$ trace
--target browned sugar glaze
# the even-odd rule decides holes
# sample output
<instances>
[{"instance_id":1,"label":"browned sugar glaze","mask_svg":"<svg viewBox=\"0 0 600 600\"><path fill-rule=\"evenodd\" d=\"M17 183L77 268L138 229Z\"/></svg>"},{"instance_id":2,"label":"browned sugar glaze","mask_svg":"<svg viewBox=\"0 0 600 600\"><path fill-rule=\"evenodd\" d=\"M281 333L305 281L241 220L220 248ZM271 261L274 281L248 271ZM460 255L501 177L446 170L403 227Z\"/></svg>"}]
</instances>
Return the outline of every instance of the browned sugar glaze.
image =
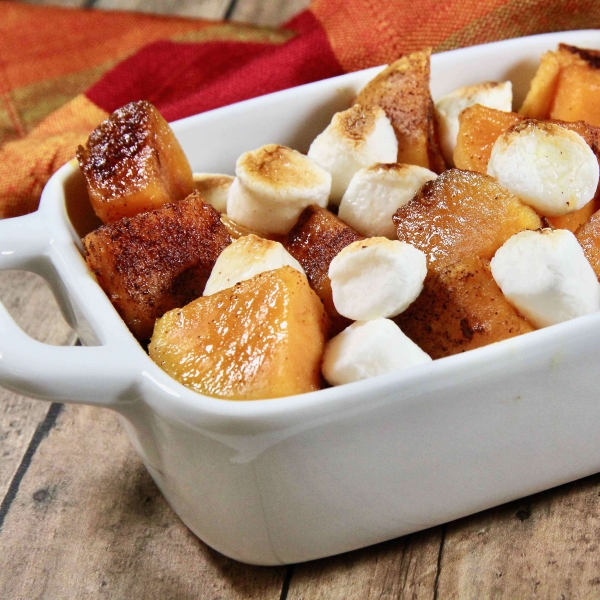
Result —
<instances>
[{"instance_id":1,"label":"browned sugar glaze","mask_svg":"<svg viewBox=\"0 0 600 600\"><path fill-rule=\"evenodd\" d=\"M341 316L334 307L328 270L332 259L344 248L354 241L366 239L327 210L315 205L311 205L304 210L295 225L282 242L288 251L302 266L312 287L323 302L326 311L332 321L332 335L337 334L352 322Z\"/></svg>"},{"instance_id":2,"label":"browned sugar glaze","mask_svg":"<svg viewBox=\"0 0 600 600\"><path fill-rule=\"evenodd\" d=\"M152 104L144 101L130 103L117 110L91 133L85 147L81 146L77 149L77 157L86 181L92 205L96 213L103 222L113 222L125 216L131 217L140 212L154 209L168 202L176 202L187 196L193 189L192 173L188 161L168 124Z\"/></svg>"},{"instance_id":3,"label":"browned sugar glaze","mask_svg":"<svg viewBox=\"0 0 600 600\"><path fill-rule=\"evenodd\" d=\"M489 261L474 257L467 257L461 261L428 275L422 292L407 310L394 319L405 334L434 359L470 350L535 330L509 303L494 280L489 267Z\"/></svg>"},{"instance_id":4,"label":"browned sugar glaze","mask_svg":"<svg viewBox=\"0 0 600 600\"><path fill-rule=\"evenodd\" d=\"M93 180L96 186L105 190L108 195L115 196L143 186L150 175L150 166L148 161L154 150L151 145L154 134L151 127L152 111L150 103L142 101L128 104L117 110L91 133L86 148L78 148L78 156L86 159L82 168L86 177Z\"/></svg>"},{"instance_id":5,"label":"browned sugar glaze","mask_svg":"<svg viewBox=\"0 0 600 600\"><path fill-rule=\"evenodd\" d=\"M168 204L156 210L139 214L101 227L84 238L87 262L103 288L126 323L137 338L143 340L150 338L156 319L169 310L183 306L201 295L216 259L231 240L215 209L202 201L199 194L195 193L177 204Z\"/></svg>"},{"instance_id":6,"label":"browned sugar glaze","mask_svg":"<svg viewBox=\"0 0 600 600\"><path fill-rule=\"evenodd\" d=\"M533 210L503 188L490 176L475 172L450 169L433 180L426 183L408 204L398 209L393 218L399 240L411 243L427 255L428 269L436 271L469 256L491 259L499 247L514 234L526 229L536 229L542 226L540 218Z\"/></svg>"}]
</instances>

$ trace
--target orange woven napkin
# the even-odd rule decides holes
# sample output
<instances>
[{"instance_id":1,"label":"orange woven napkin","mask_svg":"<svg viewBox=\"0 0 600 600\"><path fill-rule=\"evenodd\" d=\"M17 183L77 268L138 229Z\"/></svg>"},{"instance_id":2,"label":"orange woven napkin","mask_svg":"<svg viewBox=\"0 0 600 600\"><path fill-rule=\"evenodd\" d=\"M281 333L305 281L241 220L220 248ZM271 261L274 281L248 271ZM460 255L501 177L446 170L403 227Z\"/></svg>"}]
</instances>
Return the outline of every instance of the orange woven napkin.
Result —
<instances>
[{"instance_id":1,"label":"orange woven napkin","mask_svg":"<svg viewBox=\"0 0 600 600\"><path fill-rule=\"evenodd\" d=\"M0 217L12 217L36 210L42 188L53 172L72 157L77 146L85 140L90 130L119 105L144 97L154 102L169 120L276 90L391 61L408 52L430 46L438 51L548 31L594 28L600 26L600 3L594 0L447 0L443 3L424 0L418 3L406 0L315 0L307 10L278 30L236 24L125 13L40 7L4 1L0 6Z\"/></svg>"}]
</instances>

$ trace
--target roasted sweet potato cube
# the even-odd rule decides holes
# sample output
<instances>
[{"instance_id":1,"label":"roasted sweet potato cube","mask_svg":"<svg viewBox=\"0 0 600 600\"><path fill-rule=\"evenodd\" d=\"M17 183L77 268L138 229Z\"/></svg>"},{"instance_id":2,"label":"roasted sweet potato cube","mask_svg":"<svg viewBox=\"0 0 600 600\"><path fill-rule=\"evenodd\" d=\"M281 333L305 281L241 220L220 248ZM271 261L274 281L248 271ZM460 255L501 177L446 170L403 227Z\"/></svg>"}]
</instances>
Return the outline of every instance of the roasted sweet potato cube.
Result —
<instances>
[{"instance_id":1,"label":"roasted sweet potato cube","mask_svg":"<svg viewBox=\"0 0 600 600\"><path fill-rule=\"evenodd\" d=\"M398 209L393 218L397 229L398 239L412 244L427 255L429 269L436 271L470 256L476 256L490 260L496 251L506 240L519 231L539 228L542 224L539 216L515 196L500 186L494 178L477 172L450 169L424 185L408 204Z\"/></svg>"},{"instance_id":2,"label":"roasted sweet potato cube","mask_svg":"<svg viewBox=\"0 0 600 600\"><path fill-rule=\"evenodd\" d=\"M567 57L563 56L557 51L549 51L542 55L538 69L530 84L530 88L524 101L519 111L522 116L527 118L546 119L549 117L555 93L556 83L561 67L561 63Z\"/></svg>"},{"instance_id":3,"label":"roasted sweet potato cube","mask_svg":"<svg viewBox=\"0 0 600 600\"><path fill-rule=\"evenodd\" d=\"M430 61L431 49L414 53L403 57L391 64L364 87L354 101L364 106L380 106L385 112L394 128L398 141L398 155L397 162L422 166L439 173L445 169L445 165L439 144L434 115L434 107L429 88L430 74Z\"/></svg>"},{"instance_id":4,"label":"roasted sweet potato cube","mask_svg":"<svg viewBox=\"0 0 600 600\"><path fill-rule=\"evenodd\" d=\"M600 211L596 211L592 216L575 234L578 241L582 247L585 255L599 280L600 280Z\"/></svg>"},{"instance_id":5,"label":"roasted sweet potato cube","mask_svg":"<svg viewBox=\"0 0 600 600\"><path fill-rule=\"evenodd\" d=\"M190 165L171 128L152 104L146 101L131 102L116 111L92 132L85 147L81 146L77 149L77 157L86 181L91 204L98 217L105 223L114 222L124 217L131 217L141 212L155 209L166 203L178 202L190 194L194 188Z\"/></svg>"},{"instance_id":6,"label":"roasted sweet potato cube","mask_svg":"<svg viewBox=\"0 0 600 600\"><path fill-rule=\"evenodd\" d=\"M218 256L231 240L215 209L202 201L198 194L194 193L178 204L167 204L156 210L139 214L131 218L124 218L118 222L104 225L86 236L83 241L89 267L121 316L135 336L141 341L150 338L156 319L169 310L183 306L202 294L207 280Z\"/></svg>"},{"instance_id":7,"label":"roasted sweet potato cube","mask_svg":"<svg viewBox=\"0 0 600 600\"><path fill-rule=\"evenodd\" d=\"M600 108L597 99L600 89L600 51L560 44L557 52L548 52L542 56L541 62L520 112L524 116L540 119L548 118L569 121L585 121L593 125L600 126Z\"/></svg>"},{"instance_id":8,"label":"roasted sweet potato cube","mask_svg":"<svg viewBox=\"0 0 600 600\"><path fill-rule=\"evenodd\" d=\"M305 271L310 284L324 304L325 309L331 320L332 331L331 335L337 334L352 322L348 319L338 314L333 303L331 284L328 274L329 266L334 257L345 247L355 241L365 239L328 210L315 205L311 205L305 209L294 226L285 239L281 240L286 249L301 265Z\"/></svg>"},{"instance_id":9,"label":"roasted sweet potato cube","mask_svg":"<svg viewBox=\"0 0 600 600\"><path fill-rule=\"evenodd\" d=\"M487 167L493 146L499 136L512 126L525 118L515 113L502 111L477 104L463 110L459 116L459 129L457 137L457 143L454 153L454 160L456 168L487 173Z\"/></svg>"},{"instance_id":10,"label":"roasted sweet potato cube","mask_svg":"<svg viewBox=\"0 0 600 600\"><path fill-rule=\"evenodd\" d=\"M505 112L479 105L475 105L464 110L459 117L459 130L456 150L454 156L457 168L471 170L483 173L487 173L487 167L493 146L499 136L525 118L515 113ZM549 224L554 228L567 229L574 232L591 217L594 212L600 208L600 188L594 200L578 210L570 214L557 217L546 217ZM591 125L582 121L570 122L554 120L554 122L581 135L592 149L600 162L600 128Z\"/></svg>"},{"instance_id":11,"label":"roasted sweet potato cube","mask_svg":"<svg viewBox=\"0 0 600 600\"><path fill-rule=\"evenodd\" d=\"M181 309L170 311L157 321L149 349L150 357L168 373L183 384L203 394L234 400L268 399L319 390L321 383L320 369L327 325L327 318L321 302L303 275L293 268L286 266L279 269L262 273L215 294L199 298Z\"/></svg>"},{"instance_id":12,"label":"roasted sweet potato cube","mask_svg":"<svg viewBox=\"0 0 600 600\"><path fill-rule=\"evenodd\" d=\"M535 330L533 326L513 308L505 298L492 276L488 261L473 257L468 258L428 275L422 292L415 302L404 312L394 319L402 331L434 359L455 354Z\"/></svg>"}]
</instances>

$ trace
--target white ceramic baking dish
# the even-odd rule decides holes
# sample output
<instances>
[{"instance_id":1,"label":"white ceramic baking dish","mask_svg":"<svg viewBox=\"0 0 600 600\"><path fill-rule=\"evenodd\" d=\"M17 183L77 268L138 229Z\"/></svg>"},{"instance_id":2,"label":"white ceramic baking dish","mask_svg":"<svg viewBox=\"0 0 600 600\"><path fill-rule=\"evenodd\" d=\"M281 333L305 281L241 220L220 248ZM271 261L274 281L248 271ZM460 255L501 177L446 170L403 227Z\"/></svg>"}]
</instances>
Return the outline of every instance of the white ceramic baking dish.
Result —
<instances>
[{"instance_id":1,"label":"white ceramic baking dish","mask_svg":"<svg viewBox=\"0 0 600 600\"><path fill-rule=\"evenodd\" d=\"M78 167L68 163L46 185L38 213L0 222L0 268L33 270L48 279L70 324L76 329L85 347L51 347L28 338L0 305L0 383L9 389L45 400L97 404L117 411L139 455L175 511L202 540L226 555L245 562L266 565L304 561L358 548L425 528L594 473L600 469L600 408L597 365L600 354L600 314L594 314L480 349L370 380L285 399L245 402L222 401L196 394L162 373L133 338L86 267L80 251L80 238L94 223ZM371 69L267 96L179 121L173 125L195 171L233 172L236 158L245 151L273 141L304 150L336 110L342 109L378 69ZM600 31L580 31L512 40L435 55L432 60L432 88L434 97L466 84L511 78L519 105L542 53L562 42L600 49Z\"/></svg>"}]
</instances>

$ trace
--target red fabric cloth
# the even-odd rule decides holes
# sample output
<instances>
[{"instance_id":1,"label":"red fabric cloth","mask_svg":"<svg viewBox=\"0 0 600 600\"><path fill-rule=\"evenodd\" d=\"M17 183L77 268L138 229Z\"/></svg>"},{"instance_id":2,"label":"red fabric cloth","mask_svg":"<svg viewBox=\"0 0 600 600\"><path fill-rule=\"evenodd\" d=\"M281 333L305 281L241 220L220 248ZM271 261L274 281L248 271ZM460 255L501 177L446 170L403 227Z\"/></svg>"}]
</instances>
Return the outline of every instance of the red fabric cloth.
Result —
<instances>
[{"instance_id":1,"label":"red fabric cloth","mask_svg":"<svg viewBox=\"0 0 600 600\"><path fill-rule=\"evenodd\" d=\"M87 98L109 113L132 100L147 99L156 105L168 121L174 120L254 97L341 74L343 70L332 51L322 26L310 12L305 12L286 25L298 34L284 45L219 41L210 41L199 44L186 44L164 41L152 43L116 67L86 92Z\"/></svg>"}]
</instances>

